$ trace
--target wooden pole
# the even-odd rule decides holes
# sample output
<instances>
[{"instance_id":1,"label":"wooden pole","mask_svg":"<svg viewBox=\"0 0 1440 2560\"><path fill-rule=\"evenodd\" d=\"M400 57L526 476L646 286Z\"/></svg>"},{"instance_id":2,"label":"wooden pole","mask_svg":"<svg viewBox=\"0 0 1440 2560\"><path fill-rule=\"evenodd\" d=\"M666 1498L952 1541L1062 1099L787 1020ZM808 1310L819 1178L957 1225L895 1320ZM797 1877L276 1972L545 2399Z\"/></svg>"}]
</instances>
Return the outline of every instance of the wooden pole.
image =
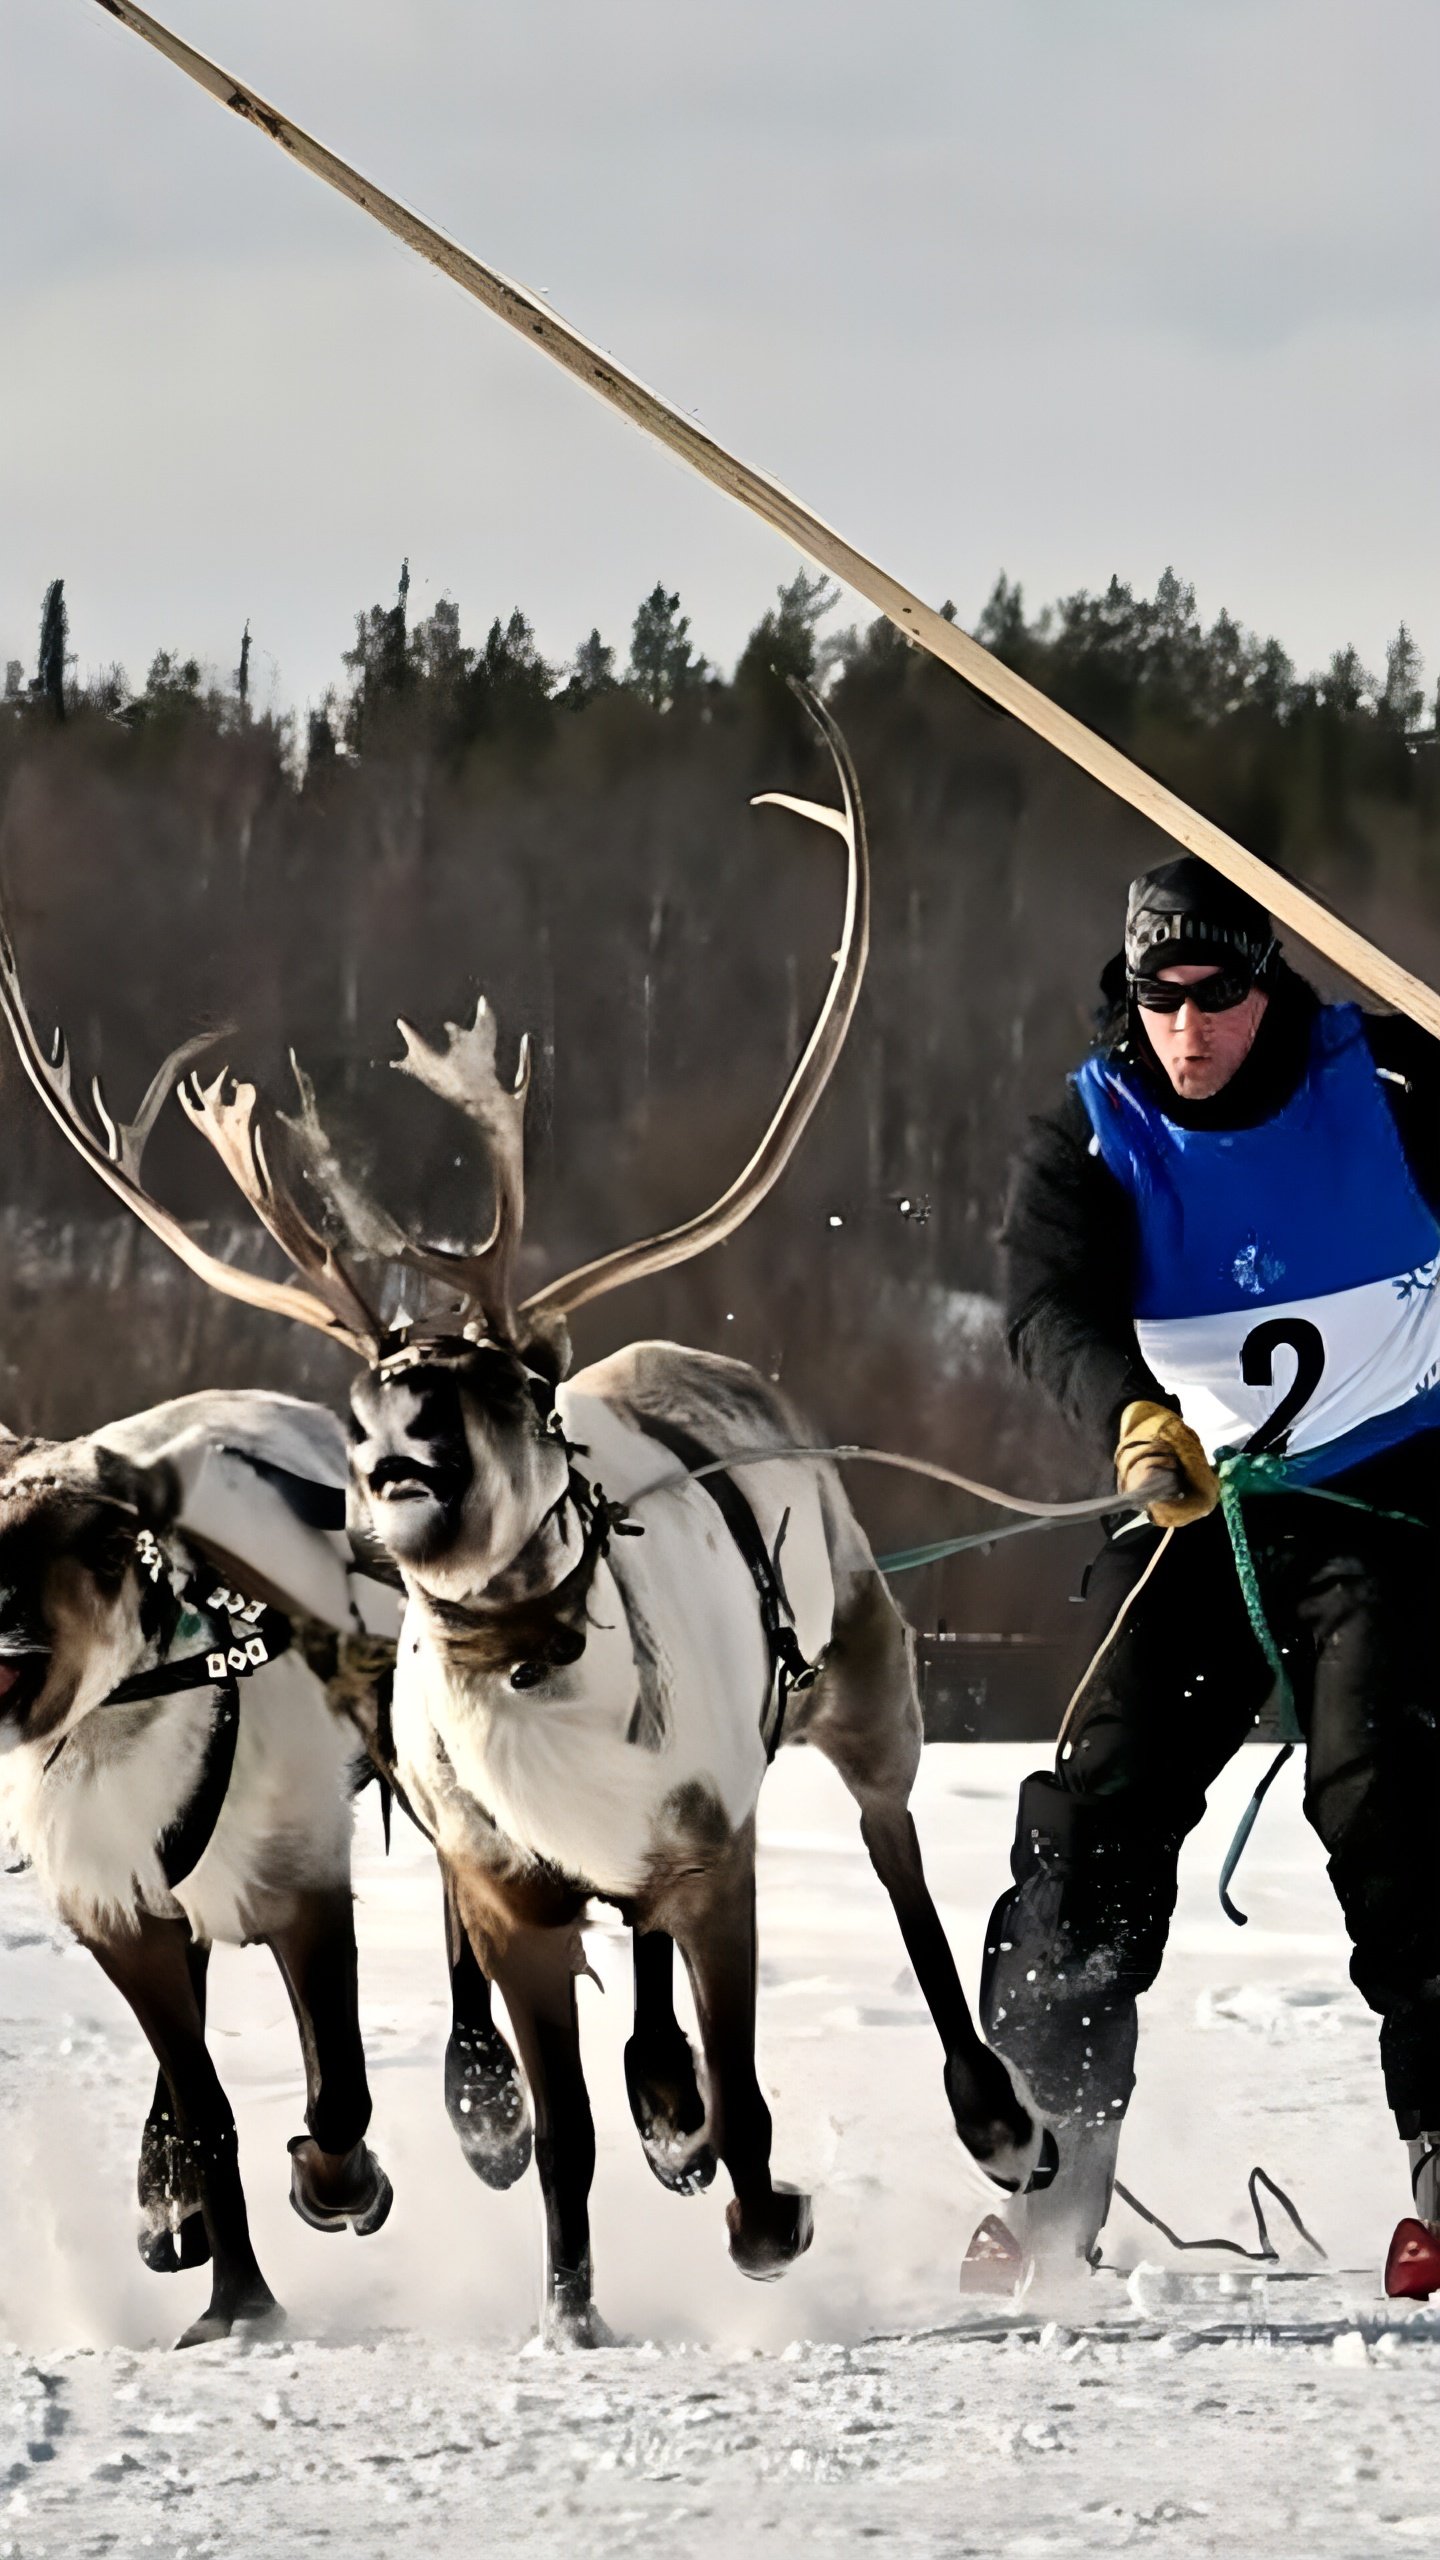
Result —
<instances>
[{"instance_id":1,"label":"wooden pole","mask_svg":"<svg viewBox=\"0 0 1440 2560\"><path fill-rule=\"evenodd\" d=\"M811 512L790 492L734 455L591 343L534 295L464 249L385 192L130 0L97 0L100 5L215 97L435 266L583 384L870 603L896 627L1172 837L1258 899L1279 920L1361 985L1440 1037L1440 996L1285 874L1260 859L1001 662Z\"/></svg>"}]
</instances>

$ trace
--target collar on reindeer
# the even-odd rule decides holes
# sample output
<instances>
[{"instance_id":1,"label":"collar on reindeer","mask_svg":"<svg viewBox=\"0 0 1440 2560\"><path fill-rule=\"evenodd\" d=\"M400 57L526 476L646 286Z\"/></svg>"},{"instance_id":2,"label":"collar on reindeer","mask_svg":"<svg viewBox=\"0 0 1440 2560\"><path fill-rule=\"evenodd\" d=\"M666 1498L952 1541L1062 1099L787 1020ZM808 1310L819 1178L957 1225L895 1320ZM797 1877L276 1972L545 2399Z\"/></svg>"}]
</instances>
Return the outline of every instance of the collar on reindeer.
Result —
<instances>
[{"instance_id":1,"label":"collar on reindeer","mask_svg":"<svg viewBox=\"0 0 1440 2560\"><path fill-rule=\"evenodd\" d=\"M502 1603L488 1609L431 1598L428 1605L439 1624L451 1632L460 1651L483 1658L484 1669L509 1667L510 1685L518 1691L537 1686L553 1670L575 1662L585 1653L589 1597L597 1573L615 1537L644 1535L643 1524L630 1518L625 1505L608 1497L599 1483L592 1485L574 1462L588 1453L582 1444L570 1443L557 1416L551 1414L545 1430L562 1448L567 1461L567 1482L507 1571L514 1571L568 1506L573 1508L581 1532L581 1552L574 1566L554 1588L508 1606Z\"/></svg>"}]
</instances>

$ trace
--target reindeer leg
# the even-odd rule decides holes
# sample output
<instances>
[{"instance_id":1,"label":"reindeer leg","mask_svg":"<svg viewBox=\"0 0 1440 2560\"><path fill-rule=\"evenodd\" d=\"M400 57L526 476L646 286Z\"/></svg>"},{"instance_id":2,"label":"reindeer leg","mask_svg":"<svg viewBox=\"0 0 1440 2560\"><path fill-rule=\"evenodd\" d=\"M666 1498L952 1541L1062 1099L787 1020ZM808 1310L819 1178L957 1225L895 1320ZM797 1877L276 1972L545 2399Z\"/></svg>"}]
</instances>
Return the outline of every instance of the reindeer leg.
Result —
<instances>
[{"instance_id":1,"label":"reindeer leg","mask_svg":"<svg viewBox=\"0 0 1440 2560\"><path fill-rule=\"evenodd\" d=\"M451 1974L452 2025L445 2056L445 2105L468 2165L491 2188L502 2191L516 2182L528 2166L533 2145L528 2101L513 2052L493 2020L491 1986L462 1919L452 1876L442 1860L447 1948Z\"/></svg>"},{"instance_id":2,"label":"reindeer leg","mask_svg":"<svg viewBox=\"0 0 1440 2560\"><path fill-rule=\"evenodd\" d=\"M1054 2139L1033 2118L1016 2089L1008 2068L983 2041L975 2026L946 1935L926 1882L915 1826L904 1801L860 1797L862 1837L876 1873L891 1898L909 1959L945 2049L944 2084L957 2132L966 2149L1002 2187L1024 2188L1042 2160L1053 2175Z\"/></svg>"},{"instance_id":3,"label":"reindeer leg","mask_svg":"<svg viewBox=\"0 0 1440 2560\"><path fill-rule=\"evenodd\" d=\"M352 1900L348 1887L302 1893L291 1920L268 1933L268 1941L284 1980L299 2032L306 2077L308 2133L290 2141L292 2205L303 2221L322 2232L352 2228L361 2236L377 2231L388 2217L393 2197L389 2180L363 2139L372 2113L358 2013L357 1963Z\"/></svg>"},{"instance_id":4,"label":"reindeer leg","mask_svg":"<svg viewBox=\"0 0 1440 2560\"><path fill-rule=\"evenodd\" d=\"M1003 2062L984 2042L975 2026L943 1926L927 1884L909 1800L919 1763L922 1729L905 1625L878 1575L863 1584L838 1621L819 1681L798 1724L798 1735L829 1757L860 1808L861 1833L872 1865L891 1900L910 1962L944 2047L944 2086L957 2131L966 2149L1002 2187L1023 2189L1037 2170L1048 2180L1056 2160L1053 2139L1032 2117Z\"/></svg>"},{"instance_id":5,"label":"reindeer leg","mask_svg":"<svg viewBox=\"0 0 1440 2560\"><path fill-rule=\"evenodd\" d=\"M177 2136L173 2104L163 2071L158 2073L155 2091L142 2135L137 2175L137 2189L142 2219L136 2242L143 2261L153 2272L172 2273L207 2263L210 2253L193 2160ZM202 2025L205 2015L209 1946L191 1940L186 1950L187 1964Z\"/></svg>"},{"instance_id":6,"label":"reindeer leg","mask_svg":"<svg viewBox=\"0 0 1440 2560\"><path fill-rule=\"evenodd\" d=\"M707 2110L697 2082L694 2057L688 2040L675 2015L673 2001L673 1940L661 1930L633 1933L635 2024L623 2058L631 2111L652 2173L671 2192L686 2195L702 2192L712 2183L716 2165L714 2150L705 2138Z\"/></svg>"},{"instance_id":7,"label":"reindeer leg","mask_svg":"<svg viewBox=\"0 0 1440 2560\"><path fill-rule=\"evenodd\" d=\"M773 2184L770 2172L771 2118L757 2078L754 2059L757 1967L753 1817L710 1865L690 1873L670 1898L674 1935L686 1962L695 1998L710 2093L710 2138L732 2181L734 2196L727 2210L731 2257L742 2272L757 2278L772 2278L811 2244L813 2217L809 2197Z\"/></svg>"},{"instance_id":8,"label":"reindeer leg","mask_svg":"<svg viewBox=\"0 0 1440 2560\"><path fill-rule=\"evenodd\" d=\"M206 2312L186 2330L178 2343L184 2347L227 2336L237 2320L253 2320L279 2309L254 2256L239 2171L233 2115L205 2044L204 2025L188 1962L189 1936L185 1923L146 1916L122 1938L86 1941L103 1971L127 2001L154 2051L168 2090L175 2119L175 2138L195 2176L213 2267L211 2300Z\"/></svg>"},{"instance_id":9,"label":"reindeer leg","mask_svg":"<svg viewBox=\"0 0 1440 2560\"><path fill-rule=\"evenodd\" d=\"M542 2335L547 2344L562 2348L588 2348L610 2343L610 2336L593 2303L588 2201L596 2158L593 2120L581 2062L575 1984L579 1950L575 1929L519 1926L510 1935L494 1967L530 2085L535 2121L534 2146L546 2217L546 2277Z\"/></svg>"}]
</instances>

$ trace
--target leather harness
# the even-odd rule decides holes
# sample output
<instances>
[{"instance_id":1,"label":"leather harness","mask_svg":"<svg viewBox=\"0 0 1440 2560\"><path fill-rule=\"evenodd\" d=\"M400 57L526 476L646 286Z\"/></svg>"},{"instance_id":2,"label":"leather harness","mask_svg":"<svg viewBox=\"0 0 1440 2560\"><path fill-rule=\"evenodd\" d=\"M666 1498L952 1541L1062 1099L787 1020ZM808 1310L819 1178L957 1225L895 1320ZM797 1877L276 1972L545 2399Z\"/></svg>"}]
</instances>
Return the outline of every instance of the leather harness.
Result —
<instances>
[{"instance_id":1,"label":"leather harness","mask_svg":"<svg viewBox=\"0 0 1440 2560\"><path fill-rule=\"evenodd\" d=\"M175 1632L185 1629L187 1614L207 1628L213 1643L176 1663L164 1656L149 1669L120 1682L100 1703L101 1710L208 1689L215 1692L215 1709L198 1776L188 1798L156 1840L156 1852L168 1887L173 1891L195 1871L209 1847L223 1810L233 1770L240 1718L240 1683L287 1652L293 1640L292 1622L282 1612L216 1581L213 1571L195 1569L180 1590ZM136 1541L137 1565L153 1585L163 1580L168 1561L153 1533L142 1529ZM66 1735L44 1765L48 1775L71 1737Z\"/></svg>"}]
</instances>

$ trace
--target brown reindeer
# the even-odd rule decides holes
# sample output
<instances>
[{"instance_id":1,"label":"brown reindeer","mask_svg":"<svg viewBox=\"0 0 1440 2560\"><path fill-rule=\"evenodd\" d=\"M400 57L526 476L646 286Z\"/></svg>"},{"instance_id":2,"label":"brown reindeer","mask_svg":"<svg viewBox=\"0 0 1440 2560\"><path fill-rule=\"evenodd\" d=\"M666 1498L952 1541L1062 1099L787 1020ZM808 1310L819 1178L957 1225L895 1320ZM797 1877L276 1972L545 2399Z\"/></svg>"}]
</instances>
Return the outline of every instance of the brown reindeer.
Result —
<instances>
[{"instance_id":1,"label":"brown reindeer","mask_svg":"<svg viewBox=\"0 0 1440 2560\"><path fill-rule=\"evenodd\" d=\"M636 1929L638 2010L629 2077L653 2156L680 2176L709 2143L730 2174L730 2253L746 2274L773 2276L810 2243L810 2201L771 2180L771 2119L756 2076L755 1804L778 1741L821 1748L847 1784L943 2045L946 2094L963 2144L1009 2190L1050 2172L1054 2151L1002 2063L979 2038L926 1883L908 1802L922 1742L908 1636L832 1465L797 1455L812 1439L778 1391L744 1365L665 1343L639 1343L570 1378L566 1315L605 1292L706 1249L746 1219L781 1174L834 1068L857 998L868 945L868 871L860 800L842 738L815 704L840 776L843 810L767 795L841 835L848 855L846 918L831 984L812 1036L755 1156L714 1206L678 1228L608 1254L517 1305L514 1276L522 1226L525 1051L513 1089L496 1077L494 1023L486 1007L436 1049L403 1025L405 1070L465 1114L483 1137L494 1175L494 1229L473 1251L422 1245L359 1193L335 1161L302 1078L300 1119L282 1124L250 1085L182 1087L183 1102L301 1278L283 1287L213 1261L98 1143L45 1062L6 957L0 996L28 1070L70 1139L138 1214L213 1285L338 1337L367 1364L353 1392L351 1466L358 1525L398 1566L408 1598L384 1760L441 1858L456 1965L470 1963L484 2064L474 2094L508 2096L483 1983L500 1986L530 2087L548 2231L547 2330L581 2344L602 2334L593 2306L587 2205L595 2152L574 2002L586 1900L610 1898ZM349 1266L359 1254L424 1275L447 1304L436 1317L388 1332ZM695 1997L709 2093L703 2127L692 2104L669 1992L670 1944L679 1944ZM325 1205L317 1227L286 1157Z\"/></svg>"}]
</instances>

